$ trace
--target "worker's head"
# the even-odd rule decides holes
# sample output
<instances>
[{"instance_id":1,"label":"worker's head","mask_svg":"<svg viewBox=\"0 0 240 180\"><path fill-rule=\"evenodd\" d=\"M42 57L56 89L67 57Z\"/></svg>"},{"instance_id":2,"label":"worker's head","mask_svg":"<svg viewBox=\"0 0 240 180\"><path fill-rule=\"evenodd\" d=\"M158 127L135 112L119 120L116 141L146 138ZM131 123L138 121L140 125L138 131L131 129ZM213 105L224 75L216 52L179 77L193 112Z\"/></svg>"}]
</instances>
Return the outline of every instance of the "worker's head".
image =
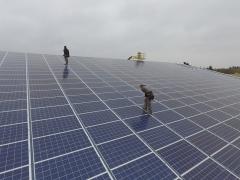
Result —
<instances>
[{"instance_id":1,"label":"worker's head","mask_svg":"<svg viewBox=\"0 0 240 180\"><path fill-rule=\"evenodd\" d=\"M147 86L142 84L138 87L140 87L141 89L145 86Z\"/></svg>"},{"instance_id":2,"label":"worker's head","mask_svg":"<svg viewBox=\"0 0 240 180\"><path fill-rule=\"evenodd\" d=\"M64 50L65 49L68 47L64 46Z\"/></svg>"}]
</instances>

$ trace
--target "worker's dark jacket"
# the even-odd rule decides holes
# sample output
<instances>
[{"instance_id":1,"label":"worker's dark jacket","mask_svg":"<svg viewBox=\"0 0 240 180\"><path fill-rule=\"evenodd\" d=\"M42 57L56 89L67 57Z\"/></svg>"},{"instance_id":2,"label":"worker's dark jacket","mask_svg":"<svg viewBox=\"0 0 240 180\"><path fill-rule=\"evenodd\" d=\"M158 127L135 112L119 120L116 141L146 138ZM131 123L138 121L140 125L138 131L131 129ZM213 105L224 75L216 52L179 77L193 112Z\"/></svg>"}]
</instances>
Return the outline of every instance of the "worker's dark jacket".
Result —
<instances>
[{"instance_id":1,"label":"worker's dark jacket","mask_svg":"<svg viewBox=\"0 0 240 180\"><path fill-rule=\"evenodd\" d=\"M146 93L145 94L145 97L148 98L150 98L150 100L153 100L154 96L152 91L148 89L144 86L144 87L141 88L142 92Z\"/></svg>"},{"instance_id":2,"label":"worker's dark jacket","mask_svg":"<svg viewBox=\"0 0 240 180\"><path fill-rule=\"evenodd\" d=\"M69 57L70 55L69 54L69 50L66 48L64 48L64 57Z\"/></svg>"}]
</instances>

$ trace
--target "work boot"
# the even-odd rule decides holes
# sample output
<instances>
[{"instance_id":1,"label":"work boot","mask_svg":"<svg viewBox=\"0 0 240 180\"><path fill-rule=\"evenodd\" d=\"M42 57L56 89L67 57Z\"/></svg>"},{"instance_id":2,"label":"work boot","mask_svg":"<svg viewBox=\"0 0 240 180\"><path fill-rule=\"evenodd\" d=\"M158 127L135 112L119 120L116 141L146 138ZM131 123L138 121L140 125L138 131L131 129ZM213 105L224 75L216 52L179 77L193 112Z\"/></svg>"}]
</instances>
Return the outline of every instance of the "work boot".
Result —
<instances>
[{"instance_id":1,"label":"work boot","mask_svg":"<svg viewBox=\"0 0 240 180\"><path fill-rule=\"evenodd\" d=\"M149 109L148 114L152 114L152 110L150 110Z\"/></svg>"},{"instance_id":2,"label":"work boot","mask_svg":"<svg viewBox=\"0 0 240 180\"><path fill-rule=\"evenodd\" d=\"M148 112L146 108L143 108L143 114L146 114Z\"/></svg>"}]
</instances>

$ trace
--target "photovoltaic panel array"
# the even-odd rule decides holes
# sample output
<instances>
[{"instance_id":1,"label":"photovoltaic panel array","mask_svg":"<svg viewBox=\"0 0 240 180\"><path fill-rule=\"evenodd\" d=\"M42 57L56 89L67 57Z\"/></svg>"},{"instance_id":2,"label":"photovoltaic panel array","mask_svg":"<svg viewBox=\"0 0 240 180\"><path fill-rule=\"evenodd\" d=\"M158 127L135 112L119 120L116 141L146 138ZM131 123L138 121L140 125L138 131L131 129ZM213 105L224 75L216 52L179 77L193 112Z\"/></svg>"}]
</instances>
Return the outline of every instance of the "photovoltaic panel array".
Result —
<instances>
[{"instance_id":1,"label":"photovoltaic panel array","mask_svg":"<svg viewBox=\"0 0 240 180\"><path fill-rule=\"evenodd\" d=\"M69 179L202 179L240 179L240 79L211 71L183 65L155 62L142 62L117 59L112 59L81 57L70 57L68 66L64 65L63 56L25 53L0 52L0 179ZM142 111L144 95L139 89L139 84L146 84L154 91L155 98L152 104L153 114L149 116Z\"/></svg>"}]
</instances>

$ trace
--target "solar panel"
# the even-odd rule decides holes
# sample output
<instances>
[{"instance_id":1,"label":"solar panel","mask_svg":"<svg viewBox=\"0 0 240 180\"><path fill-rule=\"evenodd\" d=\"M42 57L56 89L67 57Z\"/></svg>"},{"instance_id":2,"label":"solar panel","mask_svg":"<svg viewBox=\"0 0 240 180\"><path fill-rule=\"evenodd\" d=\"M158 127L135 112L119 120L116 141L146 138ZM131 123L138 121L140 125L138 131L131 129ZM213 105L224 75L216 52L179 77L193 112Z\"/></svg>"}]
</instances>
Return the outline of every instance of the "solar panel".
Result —
<instances>
[{"instance_id":1,"label":"solar panel","mask_svg":"<svg viewBox=\"0 0 240 180\"><path fill-rule=\"evenodd\" d=\"M29 170L28 166L24 166L26 167L21 168L11 171L0 174L0 179L5 180L14 179L29 180Z\"/></svg>"},{"instance_id":2,"label":"solar panel","mask_svg":"<svg viewBox=\"0 0 240 180\"><path fill-rule=\"evenodd\" d=\"M158 151L158 152L160 155L162 157L167 160L167 161L170 165L174 167L179 174L181 174L185 172L192 167L196 165L200 162L204 160L207 157L196 148L185 141L180 141L167 147L163 149Z\"/></svg>"},{"instance_id":3,"label":"solar panel","mask_svg":"<svg viewBox=\"0 0 240 180\"><path fill-rule=\"evenodd\" d=\"M240 93L240 79L211 71L193 67L169 63L151 62L145 62L140 66L136 62L117 59L112 59L81 57L70 57L68 66L63 65L63 60L62 56L25 53L6 52L0 51L0 179L92 179L96 180L109 179L240 179ZM152 104L153 114L148 116L142 109L144 96L139 89L139 84L148 84L155 94L155 99Z\"/></svg>"}]
</instances>

